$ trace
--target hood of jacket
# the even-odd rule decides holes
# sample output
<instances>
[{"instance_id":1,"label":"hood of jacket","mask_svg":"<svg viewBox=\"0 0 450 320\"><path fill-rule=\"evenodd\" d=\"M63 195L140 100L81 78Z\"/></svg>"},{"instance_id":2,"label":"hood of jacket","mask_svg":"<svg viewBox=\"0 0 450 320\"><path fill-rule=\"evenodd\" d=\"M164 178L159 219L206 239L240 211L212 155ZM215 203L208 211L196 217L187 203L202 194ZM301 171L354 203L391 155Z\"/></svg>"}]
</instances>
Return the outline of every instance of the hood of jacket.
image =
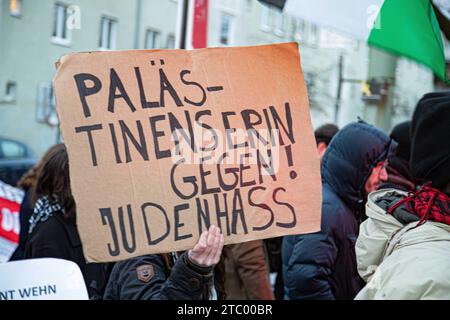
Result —
<instances>
[{"instance_id":1,"label":"hood of jacket","mask_svg":"<svg viewBox=\"0 0 450 320\"><path fill-rule=\"evenodd\" d=\"M450 226L440 223L429 221L417 227L418 219L408 218L400 212L397 214L388 214L386 211L386 206L397 201L402 197L408 196L406 192L396 189L384 189L373 192L369 195L366 207L366 215L369 218L360 225L360 232L356 244L355 250L357 259L358 271L362 278L366 281L372 276L378 266L382 261L390 241L401 229L406 228L408 229L401 238L396 247L398 249L411 246L422 245L432 242L450 241Z\"/></svg>"},{"instance_id":2,"label":"hood of jacket","mask_svg":"<svg viewBox=\"0 0 450 320\"><path fill-rule=\"evenodd\" d=\"M374 167L381 161L385 160L394 153L397 143L389 138L384 132L377 128L361 121L356 123L352 123L346 126L335 135L327 149L321 164L322 182L329 185L350 208L356 212L363 212L366 199L364 188L365 183Z\"/></svg>"},{"instance_id":3,"label":"hood of jacket","mask_svg":"<svg viewBox=\"0 0 450 320\"><path fill-rule=\"evenodd\" d=\"M419 217L408 212L403 205L395 209L394 214L388 214L386 209L403 197L407 196L407 194L397 189L385 189L371 193L368 198L368 202L366 206L367 216L373 220L378 221L380 228L389 228L393 225L396 227L403 228L410 224L411 228L408 232L408 236L405 236L400 246L406 246L431 241L450 241L450 225L432 221L426 221L426 223L419 225ZM387 233L393 234L391 230Z\"/></svg>"}]
</instances>

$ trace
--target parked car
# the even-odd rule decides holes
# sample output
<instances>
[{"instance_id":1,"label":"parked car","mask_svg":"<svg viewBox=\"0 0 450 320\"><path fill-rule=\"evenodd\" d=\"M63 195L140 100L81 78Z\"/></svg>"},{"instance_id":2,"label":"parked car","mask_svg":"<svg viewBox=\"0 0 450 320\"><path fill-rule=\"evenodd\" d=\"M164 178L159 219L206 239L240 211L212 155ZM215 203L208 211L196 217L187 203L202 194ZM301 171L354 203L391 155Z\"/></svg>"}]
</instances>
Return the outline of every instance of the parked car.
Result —
<instances>
[{"instance_id":1,"label":"parked car","mask_svg":"<svg viewBox=\"0 0 450 320\"><path fill-rule=\"evenodd\" d=\"M11 139L0 137L0 180L10 185L15 186L24 173L36 164L36 158L34 153L30 147L21 142Z\"/></svg>"}]
</instances>

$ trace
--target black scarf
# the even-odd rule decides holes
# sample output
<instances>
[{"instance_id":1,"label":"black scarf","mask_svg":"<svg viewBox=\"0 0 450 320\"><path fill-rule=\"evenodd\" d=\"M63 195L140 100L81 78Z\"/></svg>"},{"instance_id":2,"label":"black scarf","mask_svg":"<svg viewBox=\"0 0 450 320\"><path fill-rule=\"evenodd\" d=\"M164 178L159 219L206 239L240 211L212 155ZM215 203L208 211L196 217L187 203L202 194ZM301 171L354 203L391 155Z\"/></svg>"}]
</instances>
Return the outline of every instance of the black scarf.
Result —
<instances>
[{"instance_id":1,"label":"black scarf","mask_svg":"<svg viewBox=\"0 0 450 320\"><path fill-rule=\"evenodd\" d=\"M50 217L56 212L61 212L59 213L65 214L65 210L63 206L59 204L58 196L54 194L50 196L44 196L38 199L34 207L33 213L29 221L30 225L29 228L28 233L31 234L38 223L45 221Z\"/></svg>"}]
</instances>

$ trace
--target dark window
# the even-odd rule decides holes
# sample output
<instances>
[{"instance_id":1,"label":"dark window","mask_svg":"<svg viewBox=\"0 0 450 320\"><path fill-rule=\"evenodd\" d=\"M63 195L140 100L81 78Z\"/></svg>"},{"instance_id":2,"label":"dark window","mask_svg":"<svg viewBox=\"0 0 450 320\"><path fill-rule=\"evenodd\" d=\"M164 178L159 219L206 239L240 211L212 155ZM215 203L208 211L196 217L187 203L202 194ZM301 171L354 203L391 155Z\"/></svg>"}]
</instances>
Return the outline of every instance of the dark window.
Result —
<instances>
[{"instance_id":1,"label":"dark window","mask_svg":"<svg viewBox=\"0 0 450 320\"><path fill-rule=\"evenodd\" d=\"M69 40L67 26L66 24L68 15L68 6L60 3L56 3L54 7L54 19L53 32L52 36L59 39L68 40Z\"/></svg>"},{"instance_id":2,"label":"dark window","mask_svg":"<svg viewBox=\"0 0 450 320\"><path fill-rule=\"evenodd\" d=\"M105 17L102 17L101 22L101 27L99 45L100 49L105 49L107 50L116 49L117 24L117 21L113 19Z\"/></svg>"},{"instance_id":3,"label":"dark window","mask_svg":"<svg viewBox=\"0 0 450 320\"><path fill-rule=\"evenodd\" d=\"M171 34L170 33L167 37L167 41L166 48L171 49L175 48L175 36Z\"/></svg>"},{"instance_id":4,"label":"dark window","mask_svg":"<svg viewBox=\"0 0 450 320\"><path fill-rule=\"evenodd\" d=\"M21 13L22 5L22 0L10 0L9 7L9 11L11 16L18 17L20 17Z\"/></svg>"},{"instance_id":5,"label":"dark window","mask_svg":"<svg viewBox=\"0 0 450 320\"><path fill-rule=\"evenodd\" d=\"M5 95L6 101L11 102L12 102L16 101L17 95L17 84L14 82L7 82L6 87Z\"/></svg>"},{"instance_id":6,"label":"dark window","mask_svg":"<svg viewBox=\"0 0 450 320\"><path fill-rule=\"evenodd\" d=\"M147 30L146 37L146 41L145 45L146 49L152 49L159 48L159 42L160 34L158 31L152 30Z\"/></svg>"},{"instance_id":7,"label":"dark window","mask_svg":"<svg viewBox=\"0 0 450 320\"><path fill-rule=\"evenodd\" d=\"M228 14L223 13L221 17L221 21L220 38L220 43L224 45L228 45L230 42L230 34L231 28L232 18L233 17Z\"/></svg>"}]
</instances>

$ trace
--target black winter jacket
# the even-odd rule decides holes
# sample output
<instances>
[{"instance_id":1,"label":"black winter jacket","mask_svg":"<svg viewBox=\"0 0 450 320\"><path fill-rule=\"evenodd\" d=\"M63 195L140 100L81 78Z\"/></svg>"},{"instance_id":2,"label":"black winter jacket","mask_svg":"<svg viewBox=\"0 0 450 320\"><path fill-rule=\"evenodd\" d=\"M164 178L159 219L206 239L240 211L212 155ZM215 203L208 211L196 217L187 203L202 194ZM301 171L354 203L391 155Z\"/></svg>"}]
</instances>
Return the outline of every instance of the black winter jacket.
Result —
<instances>
[{"instance_id":1,"label":"black winter jacket","mask_svg":"<svg viewBox=\"0 0 450 320\"><path fill-rule=\"evenodd\" d=\"M85 281L90 299L101 299L106 285L112 264L96 263L87 264L84 257L80 238L76 226L65 218L61 212L56 212L46 220L38 223L32 233L28 235L28 239L25 244L24 259L43 258L56 258L68 260L76 263L80 268Z\"/></svg>"},{"instance_id":2,"label":"black winter jacket","mask_svg":"<svg viewBox=\"0 0 450 320\"><path fill-rule=\"evenodd\" d=\"M286 299L353 299L363 286L363 282L357 272L356 258L354 249L359 230L359 224L363 218L364 205L366 198L364 191L364 185L374 166L393 152L396 143L391 141L388 136L378 129L363 122L348 124L333 138L323 158L321 167L322 179L322 193L323 197L321 231L312 234L288 236L284 238L282 255L283 261L283 271Z\"/></svg>"},{"instance_id":3,"label":"black winter jacket","mask_svg":"<svg viewBox=\"0 0 450 320\"><path fill-rule=\"evenodd\" d=\"M113 269L105 291L104 300L110 300L202 300L205 287L211 283L213 274L212 268L205 268L197 266L193 266L186 258L187 253L183 253L175 262L173 268L169 270L161 255L155 254L147 255L133 258L116 263Z\"/></svg>"}]
</instances>

